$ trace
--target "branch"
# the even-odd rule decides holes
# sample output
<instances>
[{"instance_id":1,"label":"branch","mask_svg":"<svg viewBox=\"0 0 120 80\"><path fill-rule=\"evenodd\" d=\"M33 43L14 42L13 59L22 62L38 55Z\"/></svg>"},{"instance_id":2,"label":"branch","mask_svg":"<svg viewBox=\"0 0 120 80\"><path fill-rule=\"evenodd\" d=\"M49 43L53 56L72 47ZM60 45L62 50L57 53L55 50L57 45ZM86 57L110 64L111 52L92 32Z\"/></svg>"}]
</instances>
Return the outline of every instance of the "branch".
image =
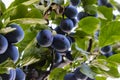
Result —
<instances>
[{"instance_id":1,"label":"branch","mask_svg":"<svg viewBox=\"0 0 120 80\"><path fill-rule=\"evenodd\" d=\"M92 47L92 43L93 43L92 39L89 40L89 45L87 51L88 52L90 52Z\"/></svg>"}]
</instances>

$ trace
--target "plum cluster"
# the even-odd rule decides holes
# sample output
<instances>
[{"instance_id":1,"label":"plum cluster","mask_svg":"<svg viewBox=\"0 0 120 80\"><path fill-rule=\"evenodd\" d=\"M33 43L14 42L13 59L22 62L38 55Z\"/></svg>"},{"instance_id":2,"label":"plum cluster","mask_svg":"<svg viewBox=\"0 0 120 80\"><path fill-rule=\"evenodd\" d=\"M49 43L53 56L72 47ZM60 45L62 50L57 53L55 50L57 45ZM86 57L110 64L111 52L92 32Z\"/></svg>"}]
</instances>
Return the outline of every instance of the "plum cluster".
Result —
<instances>
[{"instance_id":1,"label":"plum cluster","mask_svg":"<svg viewBox=\"0 0 120 80\"><path fill-rule=\"evenodd\" d=\"M71 60L72 60L71 50L70 52L69 50L70 48L72 43L74 42L74 38L69 35L69 34L73 33L71 32L76 25L77 21L76 16L77 18L78 12L78 11L75 6L76 6L82 1L78 0L71 0L71 4L72 4L74 5L70 5L65 8L63 13L66 18L63 18L60 23L54 30L56 33L54 36L51 31L52 30L46 30L48 29L42 30L39 32L38 33L36 37L36 39L38 43L41 47L53 47L51 48L55 50L55 57L56 55L55 59L56 57L55 62L57 63L62 61L62 58L61 53L66 53L66 57Z\"/></svg>"},{"instance_id":2,"label":"plum cluster","mask_svg":"<svg viewBox=\"0 0 120 80\"><path fill-rule=\"evenodd\" d=\"M69 73L64 76L64 80L94 80L96 79L92 79L88 77L79 70L82 68L79 67L75 69L74 72Z\"/></svg>"},{"instance_id":3,"label":"plum cluster","mask_svg":"<svg viewBox=\"0 0 120 80\"><path fill-rule=\"evenodd\" d=\"M8 33L3 35L4 34L0 34L0 63L2 63L8 59L8 58L11 59L15 64L19 58L19 52L16 46L13 45L21 41L22 39L23 41L24 35L24 31L23 30L19 25L15 24L9 24L8 27L10 27L14 29L16 29ZM17 71L10 69L9 72L9 74L0 74L0 75L3 79L1 80L26 80L22 78L19 78L17 75L19 74L17 73L22 74L19 70L19 72L17 72L18 69L15 70ZM15 76L16 74L16 78ZM18 78L20 79L17 79Z\"/></svg>"},{"instance_id":4,"label":"plum cluster","mask_svg":"<svg viewBox=\"0 0 120 80\"><path fill-rule=\"evenodd\" d=\"M25 80L26 75L25 74L22 69L18 68L14 69L10 69L8 75L7 73L3 74L0 74L0 75L2 79L3 80Z\"/></svg>"},{"instance_id":5,"label":"plum cluster","mask_svg":"<svg viewBox=\"0 0 120 80\"><path fill-rule=\"evenodd\" d=\"M10 27L15 29L15 30L4 35L0 34L0 63L1 63L8 59L9 57L12 61L13 59L14 64L19 58L19 52L17 48L16 49L16 45L15 47L14 44L20 42L24 37L24 32L20 26L16 24L9 24L11 25L7 25Z\"/></svg>"},{"instance_id":6,"label":"plum cluster","mask_svg":"<svg viewBox=\"0 0 120 80\"><path fill-rule=\"evenodd\" d=\"M69 49L70 49L73 42L75 42L74 38L71 36L69 36L73 33L72 31L76 26L78 21L85 17L90 16L95 16L97 15L92 15L85 12L78 12L77 7L76 9L77 5L79 5L81 1L82 0L69 0L71 1L71 5L69 5L66 7L65 8L63 14L63 18L58 26L54 29L52 30L56 32L57 33L53 35L51 30L46 29L39 31L36 37L37 42L39 46L43 47L47 47L49 48L50 46L50 50L52 48L55 52L55 61L54 59L55 65L56 65L62 62L63 61L64 61L63 57L63 53L65 53L65 57L70 60L72 61L73 59L71 52ZM79 67L78 69L76 69L74 73L69 73L65 75L64 80L75 80L87 78L85 79L89 80L93 80L87 77L87 76L80 72L80 71Z\"/></svg>"}]
</instances>

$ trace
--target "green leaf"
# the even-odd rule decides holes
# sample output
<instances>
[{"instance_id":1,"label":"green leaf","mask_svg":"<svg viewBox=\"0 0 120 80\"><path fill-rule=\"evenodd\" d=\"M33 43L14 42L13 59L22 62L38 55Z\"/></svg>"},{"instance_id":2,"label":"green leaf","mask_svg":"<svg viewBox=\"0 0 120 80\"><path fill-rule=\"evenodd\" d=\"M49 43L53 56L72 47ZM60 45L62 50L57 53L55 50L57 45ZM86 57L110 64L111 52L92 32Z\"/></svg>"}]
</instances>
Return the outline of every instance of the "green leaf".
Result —
<instances>
[{"instance_id":1,"label":"green leaf","mask_svg":"<svg viewBox=\"0 0 120 80\"><path fill-rule=\"evenodd\" d=\"M5 20L9 18L12 13L12 11L16 9L17 7L18 6L20 5L29 6L39 1L40 0L28 0L30 1L26 1L18 5L17 5L11 7L6 10L3 14L2 18L6 19ZM20 8L20 10L21 10L21 9Z\"/></svg>"},{"instance_id":2,"label":"green leaf","mask_svg":"<svg viewBox=\"0 0 120 80\"><path fill-rule=\"evenodd\" d=\"M89 77L93 79L94 79L96 74L93 72L87 64L82 64L81 67L80 71Z\"/></svg>"},{"instance_id":3,"label":"green leaf","mask_svg":"<svg viewBox=\"0 0 120 80\"><path fill-rule=\"evenodd\" d=\"M7 73L8 73L9 69L11 68L15 68L15 65L11 59L7 59L6 61L0 64L0 74Z\"/></svg>"},{"instance_id":4,"label":"green leaf","mask_svg":"<svg viewBox=\"0 0 120 80\"><path fill-rule=\"evenodd\" d=\"M102 13L106 19L107 17L108 20L112 20L113 18L113 12L112 14L113 9L111 8L109 8L105 6L100 6L99 8L98 6L98 11Z\"/></svg>"},{"instance_id":5,"label":"green leaf","mask_svg":"<svg viewBox=\"0 0 120 80\"><path fill-rule=\"evenodd\" d=\"M28 12L28 7L22 4L18 5L15 9L11 11L10 18L10 20L21 18L24 18L25 16Z\"/></svg>"},{"instance_id":6,"label":"green leaf","mask_svg":"<svg viewBox=\"0 0 120 80\"><path fill-rule=\"evenodd\" d=\"M85 5L84 8L84 10L88 13L92 15L95 15L97 11L97 10L96 6L92 5Z\"/></svg>"},{"instance_id":7,"label":"green leaf","mask_svg":"<svg viewBox=\"0 0 120 80\"><path fill-rule=\"evenodd\" d=\"M15 6L16 6L24 2L29 1L30 0L16 0L14 1L13 1L9 7L9 8Z\"/></svg>"},{"instance_id":8,"label":"green leaf","mask_svg":"<svg viewBox=\"0 0 120 80\"><path fill-rule=\"evenodd\" d=\"M119 32L120 28L120 22L118 21L112 21L114 22L110 22L103 26L103 28L102 26L100 30L99 41L99 46L101 47L115 43L115 42L120 41L120 36L119 38L120 34Z\"/></svg>"},{"instance_id":9,"label":"green leaf","mask_svg":"<svg viewBox=\"0 0 120 80\"><path fill-rule=\"evenodd\" d=\"M85 5L91 5L96 3L98 1L96 0L81 0L84 6Z\"/></svg>"},{"instance_id":10,"label":"green leaf","mask_svg":"<svg viewBox=\"0 0 120 80\"><path fill-rule=\"evenodd\" d=\"M23 52L22 51L21 57L18 63L17 64L17 65L26 66L36 62L40 60L42 56L42 55L46 55L51 53L49 49L47 48L41 47L37 47L37 43L36 39L33 39L27 46Z\"/></svg>"},{"instance_id":11,"label":"green leaf","mask_svg":"<svg viewBox=\"0 0 120 80\"><path fill-rule=\"evenodd\" d=\"M119 78L120 77L120 73L118 71L118 67L114 62L110 62L106 65L111 69L109 71L105 71L108 75L114 78ZM113 73L114 73L114 74L113 75Z\"/></svg>"},{"instance_id":12,"label":"green leaf","mask_svg":"<svg viewBox=\"0 0 120 80\"><path fill-rule=\"evenodd\" d=\"M89 39L86 37L89 36L88 34L80 30L76 30L76 33L70 36L73 36L75 39L76 43L78 47L84 50L87 50L88 44L89 40L88 42Z\"/></svg>"},{"instance_id":13,"label":"green leaf","mask_svg":"<svg viewBox=\"0 0 120 80\"><path fill-rule=\"evenodd\" d=\"M76 43L78 47L84 50L87 50L89 40L85 38L75 38Z\"/></svg>"},{"instance_id":14,"label":"green leaf","mask_svg":"<svg viewBox=\"0 0 120 80\"><path fill-rule=\"evenodd\" d=\"M96 80L106 80L108 78L101 76L96 76Z\"/></svg>"},{"instance_id":15,"label":"green leaf","mask_svg":"<svg viewBox=\"0 0 120 80\"><path fill-rule=\"evenodd\" d=\"M78 24L79 28L78 26L77 30L81 30L88 34L93 34L96 29L98 28L100 20L99 22L99 19L92 17L87 17L82 19L81 19Z\"/></svg>"},{"instance_id":16,"label":"green leaf","mask_svg":"<svg viewBox=\"0 0 120 80\"><path fill-rule=\"evenodd\" d=\"M0 0L0 17L2 12L3 13L6 9L5 4L1 1L3 0Z\"/></svg>"},{"instance_id":17,"label":"green leaf","mask_svg":"<svg viewBox=\"0 0 120 80\"><path fill-rule=\"evenodd\" d=\"M38 19L43 18L43 14L41 10L40 12L40 10L35 8L31 8L31 10L27 13L25 17L32 18L40 18Z\"/></svg>"},{"instance_id":18,"label":"green leaf","mask_svg":"<svg viewBox=\"0 0 120 80\"><path fill-rule=\"evenodd\" d=\"M61 68L54 68L56 69L52 70L51 74L50 72L49 80L63 80L65 75L67 72L67 71Z\"/></svg>"},{"instance_id":19,"label":"green leaf","mask_svg":"<svg viewBox=\"0 0 120 80\"><path fill-rule=\"evenodd\" d=\"M120 53L116 54L115 54L109 57L108 60L108 61L112 61L116 63L120 64Z\"/></svg>"}]
</instances>

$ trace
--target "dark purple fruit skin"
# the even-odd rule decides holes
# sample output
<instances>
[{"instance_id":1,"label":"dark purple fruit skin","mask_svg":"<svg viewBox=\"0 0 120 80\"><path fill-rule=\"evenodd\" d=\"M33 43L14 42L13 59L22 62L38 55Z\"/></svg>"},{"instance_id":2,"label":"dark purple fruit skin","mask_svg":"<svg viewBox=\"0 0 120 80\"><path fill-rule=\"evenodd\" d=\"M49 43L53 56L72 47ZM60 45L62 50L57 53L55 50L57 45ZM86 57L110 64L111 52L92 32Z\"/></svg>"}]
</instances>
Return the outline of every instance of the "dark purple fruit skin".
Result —
<instances>
[{"instance_id":1,"label":"dark purple fruit skin","mask_svg":"<svg viewBox=\"0 0 120 80\"><path fill-rule=\"evenodd\" d=\"M86 80L94 80L96 79L92 79L88 77Z\"/></svg>"},{"instance_id":2,"label":"dark purple fruit skin","mask_svg":"<svg viewBox=\"0 0 120 80\"><path fill-rule=\"evenodd\" d=\"M74 72L76 78L79 79L83 79L87 76L81 72L80 71L80 67L76 68L76 70Z\"/></svg>"},{"instance_id":3,"label":"dark purple fruit skin","mask_svg":"<svg viewBox=\"0 0 120 80\"><path fill-rule=\"evenodd\" d=\"M78 13L77 9L73 6L67 6L64 11L65 16L66 16L71 19L72 18L76 17Z\"/></svg>"},{"instance_id":4,"label":"dark purple fruit skin","mask_svg":"<svg viewBox=\"0 0 120 80\"><path fill-rule=\"evenodd\" d=\"M19 58L19 52L17 48L15 47L17 46L14 46L10 44L9 44L8 48L5 53L7 55L9 55L7 56L15 62L17 62L17 61Z\"/></svg>"},{"instance_id":5,"label":"dark purple fruit skin","mask_svg":"<svg viewBox=\"0 0 120 80\"><path fill-rule=\"evenodd\" d=\"M4 62L5 61L9 58L13 60L13 62L17 62L17 61L19 58L19 53L18 49L14 46L10 44L9 45L5 53L0 55L0 63Z\"/></svg>"},{"instance_id":6,"label":"dark purple fruit skin","mask_svg":"<svg viewBox=\"0 0 120 80\"><path fill-rule=\"evenodd\" d=\"M112 51L112 47L108 45L109 46L105 46L101 48L101 53L104 53L102 54L107 53L108 53Z\"/></svg>"},{"instance_id":7,"label":"dark purple fruit skin","mask_svg":"<svg viewBox=\"0 0 120 80\"><path fill-rule=\"evenodd\" d=\"M39 45L43 47L47 47L51 46L51 45L53 41L53 36L50 30L43 30L38 33L36 38Z\"/></svg>"},{"instance_id":8,"label":"dark purple fruit skin","mask_svg":"<svg viewBox=\"0 0 120 80\"><path fill-rule=\"evenodd\" d=\"M60 24L60 27L63 32L69 32L73 29L74 25L72 20L67 18L67 19L62 20Z\"/></svg>"},{"instance_id":9,"label":"dark purple fruit skin","mask_svg":"<svg viewBox=\"0 0 120 80\"><path fill-rule=\"evenodd\" d=\"M55 28L55 31L58 33L56 34L60 34L65 35L65 31L64 33L59 26Z\"/></svg>"},{"instance_id":10,"label":"dark purple fruit skin","mask_svg":"<svg viewBox=\"0 0 120 80\"><path fill-rule=\"evenodd\" d=\"M64 76L64 80L77 80L74 74L75 73L69 73Z\"/></svg>"},{"instance_id":11,"label":"dark purple fruit skin","mask_svg":"<svg viewBox=\"0 0 120 80\"><path fill-rule=\"evenodd\" d=\"M68 39L63 35L59 34L57 34L56 36L55 34L53 41L52 46L56 51L61 52L67 51L70 47L70 43Z\"/></svg>"},{"instance_id":12,"label":"dark purple fruit skin","mask_svg":"<svg viewBox=\"0 0 120 80\"><path fill-rule=\"evenodd\" d=\"M106 6L109 8L113 8L113 5L111 3L107 3Z\"/></svg>"},{"instance_id":13,"label":"dark purple fruit skin","mask_svg":"<svg viewBox=\"0 0 120 80\"><path fill-rule=\"evenodd\" d=\"M71 19L73 22L74 27L75 27L78 21L77 19L73 18Z\"/></svg>"},{"instance_id":14,"label":"dark purple fruit skin","mask_svg":"<svg viewBox=\"0 0 120 80\"><path fill-rule=\"evenodd\" d=\"M14 80L25 80L26 76L26 74L21 70L23 69L17 68L16 69L16 79Z\"/></svg>"},{"instance_id":15,"label":"dark purple fruit skin","mask_svg":"<svg viewBox=\"0 0 120 80\"><path fill-rule=\"evenodd\" d=\"M8 42L6 38L2 35L0 33L0 54L2 54L6 51L8 46Z\"/></svg>"},{"instance_id":16,"label":"dark purple fruit skin","mask_svg":"<svg viewBox=\"0 0 120 80\"><path fill-rule=\"evenodd\" d=\"M85 17L89 16L89 14L85 12L79 12L77 16L77 19L80 20Z\"/></svg>"},{"instance_id":17,"label":"dark purple fruit skin","mask_svg":"<svg viewBox=\"0 0 120 80\"><path fill-rule=\"evenodd\" d=\"M115 53L112 52L107 53L103 54L104 56L109 57L113 55Z\"/></svg>"},{"instance_id":18,"label":"dark purple fruit skin","mask_svg":"<svg viewBox=\"0 0 120 80\"><path fill-rule=\"evenodd\" d=\"M55 52L55 63L59 63L62 62L62 55L61 54L57 52L56 54Z\"/></svg>"},{"instance_id":19,"label":"dark purple fruit skin","mask_svg":"<svg viewBox=\"0 0 120 80\"><path fill-rule=\"evenodd\" d=\"M108 45L109 46L106 46L102 47L100 51L102 55L107 56L105 57L109 57L113 55L114 53L112 51L112 47Z\"/></svg>"},{"instance_id":20,"label":"dark purple fruit skin","mask_svg":"<svg viewBox=\"0 0 120 80\"><path fill-rule=\"evenodd\" d=\"M16 28L15 30L6 34L5 36L7 39L9 43L16 43L22 41L24 37L24 31L23 30L19 25L15 24L9 24L11 25L7 25L9 26L7 27Z\"/></svg>"},{"instance_id":21,"label":"dark purple fruit skin","mask_svg":"<svg viewBox=\"0 0 120 80\"><path fill-rule=\"evenodd\" d=\"M101 6L106 5L108 2L108 0L98 0L98 5Z\"/></svg>"},{"instance_id":22,"label":"dark purple fruit skin","mask_svg":"<svg viewBox=\"0 0 120 80\"><path fill-rule=\"evenodd\" d=\"M75 6L76 6L82 1L80 0L70 0L72 5Z\"/></svg>"},{"instance_id":23,"label":"dark purple fruit skin","mask_svg":"<svg viewBox=\"0 0 120 80\"><path fill-rule=\"evenodd\" d=\"M73 61L74 60L72 56L71 51L67 51L65 52L66 54L66 58L70 60L71 61Z\"/></svg>"},{"instance_id":24,"label":"dark purple fruit skin","mask_svg":"<svg viewBox=\"0 0 120 80\"><path fill-rule=\"evenodd\" d=\"M7 74L0 74L0 75L2 78L2 80L15 80L16 75L16 71L13 69L12 68L9 72L11 73Z\"/></svg>"}]
</instances>

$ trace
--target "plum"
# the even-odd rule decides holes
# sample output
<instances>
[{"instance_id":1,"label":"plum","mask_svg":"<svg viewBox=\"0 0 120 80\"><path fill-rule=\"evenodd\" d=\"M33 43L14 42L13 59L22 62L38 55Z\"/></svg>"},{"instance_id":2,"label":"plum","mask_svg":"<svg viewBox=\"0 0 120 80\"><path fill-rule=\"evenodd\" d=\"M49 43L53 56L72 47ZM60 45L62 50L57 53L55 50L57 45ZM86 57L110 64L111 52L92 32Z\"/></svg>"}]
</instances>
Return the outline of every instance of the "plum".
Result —
<instances>
[{"instance_id":1,"label":"plum","mask_svg":"<svg viewBox=\"0 0 120 80\"><path fill-rule=\"evenodd\" d=\"M68 39L63 35L59 34L58 34L54 36L52 46L56 51L61 52L67 51L70 47L70 43Z\"/></svg>"},{"instance_id":2,"label":"plum","mask_svg":"<svg viewBox=\"0 0 120 80\"><path fill-rule=\"evenodd\" d=\"M25 80L26 76L26 75L23 71L22 69L18 68L16 68L16 79L14 80Z\"/></svg>"},{"instance_id":3,"label":"plum","mask_svg":"<svg viewBox=\"0 0 120 80\"><path fill-rule=\"evenodd\" d=\"M0 63L1 63L8 59L9 57L12 61L13 59L13 62L17 62L17 61L19 58L19 52L17 48L15 48L17 47L12 45L12 44L9 44L8 48L5 52L4 54L0 55Z\"/></svg>"},{"instance_id":4,"label":"plum","mask_svg":"<svg viewBox=\"0 0 120 80\"><path fill-rule=\"evenodd\" d=\"M64 76L64 80L77 80L74 74L75 73L69 73Z\"/></svg>"},{"instance_id":5,"label":"plum","mask_svg":"<svg viewBox=\"0 0 120 80\"><path fill-rule=\"evenodd\" d=\"M76 17L78 13L77 9L73 6L67 6L64 11L65 16L69 17L67 18L72 18Z\"/></svg>"},{"instance_id":6,"label":"plum","mask_svg":"<svg viewBox=\"0 0 120 80\"><path fill-rule=\"evenodd\" d=\"M89 14L85 12L79 12L77 16L77 19L80 20L85 17L89 16Z\"/></svg>"},{"instance_id":7,"label":"plum","mask_svg":"<svg viewBox=\"0 0 120 80\"><path fill-rule=\"evenodd\" d=\"M60 27L61 26L59 26L55 28L55 32L56 30L57 34L60 34L65 35L65 32L62 31Z\"/></svg>"},{"instance_id":8,"label":"plum","mask_svg":"<svg viewBox=\"0 0 120 80\"><path fill-rule=\"evenodd\" d=\"M73 29L74 25L72 20L67 18L67 19L62 20L60 24L60 27L63 32L69 32Z\"/></svg>"},{"instance_id":9,"label":"plum","mask_svg":"<svg viewBox=\"0 0 120 80\"><path fill-rule=\"evenodd\" d=\"M51 46L51 45L53 41L53 36L51 32L52 31L45 29L47 30L42 30L38 33L36 38L39 45L43 47L47 47Z\"/></svg>"},{"instance_id":10,"label":"plum","mask_svg":"<svg viewBox=\"0 0 120 80\"><path fill-rule=\"evenodd\" d=\"M0 74L0 75L2 78L2 80L15 80L16 75L16 71L14 69L10 69L8 74L4 73L5 74Z\"/></svg>"},{"instance_id":11,"label":"plum","mask_svg":"<svg viewBox=\"0 0 120 80\"><path fill-rule=\"evenodd\" d=\"M22 41L24 37L24 31L23 30L19 25L15 24L12 24L8 25L8 27L15 28L15 30L6 34L5 36L7 39L9 43L16 43Z\"/></svg>"},{"instance_id":12,"label":"plum","mask_svg":"<svg viewBox=\"0 0 120 80\"><path fill-rule=\"evenodd\" d=\"M80 71L80 67L76 68L76 70L74 72L76 78L79 79L83 79L87 76Z\"/></svg>"},{"instance_id":13,"label":"plum","mask_svg":"<svg viewBox=\"0 0 120 80\"><path fill-rule=\"evenodd\" d=\"M0 54L2 54L6 51L8 46L8 42L6 38L2 35L0 33Z\"/></svg>"},{"instance_id":14,"label":"plum","mask_svg":"<svg viewBox=\"0 0 120 80\"><path fill-rule=\"evenodd\" d=\"M106 5L108 2L108 0L98 0L98 4L99 6Z\"/></svg>"}]
</instances>

